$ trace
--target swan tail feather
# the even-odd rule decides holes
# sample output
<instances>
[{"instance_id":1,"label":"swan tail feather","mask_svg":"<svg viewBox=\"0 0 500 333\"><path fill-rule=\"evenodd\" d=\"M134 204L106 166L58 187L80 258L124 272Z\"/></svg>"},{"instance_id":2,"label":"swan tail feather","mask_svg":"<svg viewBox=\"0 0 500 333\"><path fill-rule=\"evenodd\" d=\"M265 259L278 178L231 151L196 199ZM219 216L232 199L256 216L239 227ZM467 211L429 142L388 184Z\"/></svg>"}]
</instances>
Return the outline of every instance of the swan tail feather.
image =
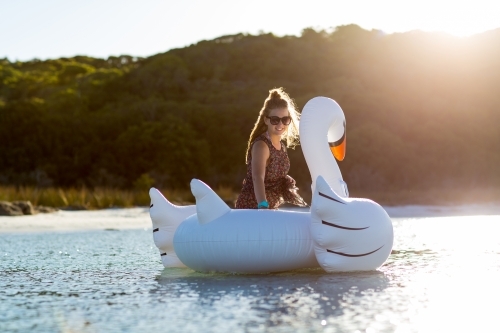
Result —
<instances>
[{"instance_id":1,"label":"swan tail feather","mask_svg":"<svg viewBox=\"0 0 500 333\"><path fill-rule=\"evenodd\" d=\"M160 253L162 262L165 267L185 267L180 261L175 253L173 243L174 234L181 222L185 220L188 217L196 213L196 208L194 205L184 206L178 206L173 204L166 199L159 190L155 188L151 188L149 194L151 199L150 212L153 228L153 240Z\"/></svg>"}]
</instances>

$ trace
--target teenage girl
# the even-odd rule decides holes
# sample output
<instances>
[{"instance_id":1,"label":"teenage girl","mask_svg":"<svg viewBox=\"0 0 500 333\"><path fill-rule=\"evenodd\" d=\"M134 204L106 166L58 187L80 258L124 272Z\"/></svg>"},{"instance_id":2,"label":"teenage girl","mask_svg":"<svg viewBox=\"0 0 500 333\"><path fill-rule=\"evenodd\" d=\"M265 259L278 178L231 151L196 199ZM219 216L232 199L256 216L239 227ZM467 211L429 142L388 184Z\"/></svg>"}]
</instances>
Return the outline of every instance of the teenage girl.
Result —
<instances>
[{"instance_id":1,"label":"teenage girl","mask_svg":"<svg viewBox=\"0 0 500 333\"><path fill-rule=\"evenodd\" d=\"M297 110L295 104L282 88L270 90L270 94L265 101L250 136L246 153L247 172L241 192L235 204L235 208L266 209L274 209L286 202L303 207L307 205L297 191L294 179L288 175L290 164L287 152L287 147L293 147L297 145L299 140L299 132L298 128L300 115Z\"/></svg>"}]
</instances>

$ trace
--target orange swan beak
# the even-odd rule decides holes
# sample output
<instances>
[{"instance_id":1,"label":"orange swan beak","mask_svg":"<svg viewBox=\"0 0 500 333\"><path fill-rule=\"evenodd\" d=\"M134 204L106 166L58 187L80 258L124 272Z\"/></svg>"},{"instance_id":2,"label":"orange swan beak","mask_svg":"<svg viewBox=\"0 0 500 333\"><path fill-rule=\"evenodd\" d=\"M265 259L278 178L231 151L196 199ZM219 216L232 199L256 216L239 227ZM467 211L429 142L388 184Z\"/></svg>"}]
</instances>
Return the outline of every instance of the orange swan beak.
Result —
<instances>
[{"instance_id":1,"label":"orange swan beak","mask_svg":"<svg viewBox=\"0 0 500 333\"><path fill-rule=\"evenodd\" d=\"M346 150L346 133L344 129L344 134L341 139L333 143L329 142L330 149L335 158L339 161L341 161L345 158Z\"/></svg>"}]
</instances>

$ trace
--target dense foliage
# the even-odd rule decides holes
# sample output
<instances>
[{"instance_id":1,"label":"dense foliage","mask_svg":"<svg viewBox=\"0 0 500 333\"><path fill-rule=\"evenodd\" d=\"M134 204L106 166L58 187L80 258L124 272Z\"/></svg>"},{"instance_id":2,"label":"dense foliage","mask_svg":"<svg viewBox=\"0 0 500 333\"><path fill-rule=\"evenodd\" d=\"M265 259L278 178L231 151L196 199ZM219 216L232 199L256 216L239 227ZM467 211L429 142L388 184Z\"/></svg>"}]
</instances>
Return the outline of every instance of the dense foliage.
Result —
<instances>
[{"instance_id":1,"label":"dense foliage","mask_svg":"<svg viewBox=\"0 0 500 333\"><path fill-rule=\"evenodd\" d=\"M190 178L197 177L214 186L224 185L239 188L245 172L244 158L247 138L269 89L282 86L296 101L300 110L311 97L322 95L336 99L344 110L347 120L347 157L340 167L351 191L362 188L401 190L407 189L500 187L500 93L500 29L466 38L419 32L386 35L378 31L366 31L355 25L336 27L333 32L305 29L301 36L277 37L271 34L226 36L145 58L126 56L98 59L82 56L43 61L13 62L0 59L0 182L6 184L132 187L145 178L154 180L158 186L187 189ZM289 152L292 162L291 174L302 188L309 188L310 176L299 148Z\"/></svg>"}]
</instances>

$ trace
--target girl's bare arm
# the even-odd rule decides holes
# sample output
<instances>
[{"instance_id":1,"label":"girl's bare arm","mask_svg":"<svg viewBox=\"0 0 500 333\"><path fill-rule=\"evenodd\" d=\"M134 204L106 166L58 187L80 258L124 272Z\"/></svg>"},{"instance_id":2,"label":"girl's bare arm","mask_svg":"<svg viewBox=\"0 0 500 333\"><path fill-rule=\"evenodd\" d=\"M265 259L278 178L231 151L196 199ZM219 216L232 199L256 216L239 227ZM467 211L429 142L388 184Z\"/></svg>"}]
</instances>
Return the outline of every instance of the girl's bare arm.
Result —
<instances>
[{"instance_id":1,"label":"girl's bare arm","mask_svg":"<svg viewBox=\"0 0 500 333\"><path fill-rule=\"evenodd\" d=\"M258 203L266 200L265 187L264 182L266 165L270 155L269 147L262 141L258 141L253 144L252 149L252 176L255 194L256 199Z\"/></svg>"}]
</instances>

